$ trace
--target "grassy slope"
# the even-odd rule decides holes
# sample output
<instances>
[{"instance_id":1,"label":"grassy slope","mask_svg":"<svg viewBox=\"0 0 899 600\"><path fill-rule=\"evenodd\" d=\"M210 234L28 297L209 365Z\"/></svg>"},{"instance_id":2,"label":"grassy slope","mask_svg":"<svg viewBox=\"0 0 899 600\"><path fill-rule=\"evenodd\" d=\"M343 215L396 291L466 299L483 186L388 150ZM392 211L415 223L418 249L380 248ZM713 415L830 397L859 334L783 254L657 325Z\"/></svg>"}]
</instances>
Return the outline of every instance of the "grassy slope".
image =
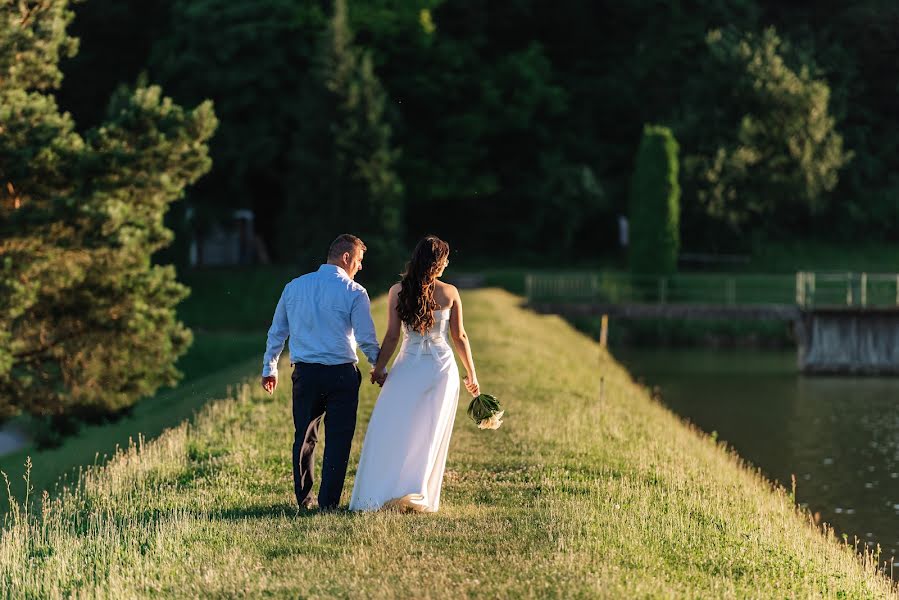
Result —
<instances>
[{"instance_id":1,"label":"grassy slope","mask_svg":"<svg viewBox=\"0 0 899 600\"><path fill-rule=\"evenodd\" d=\"M167 596L447 597L461 595L492 597L623 597L627 595L670 597L878 597L888 595L887 582L861 566L852 550L822 536L797 515L787 494L776 492L708 438L696 434L636 387L613 359L559 318L537 316L517 309L518 298L497 290L466 293L466 312L483 386L501 397L507 408L507 423L497 432L477 431L460 410L451 447L441 512L435 515L365 514L296 515L291 499L289 385L282 385L272 399L257 390L254 379L235 399L211 404L193 425L175 428L154 442L124 454L103 471L88 474L83 492L53 502L33 526L11 524L0 538L0 588L20 596L47 597L79 591L86 595L122 598L162 593ZM376 387L365 385L346 501L365 426L376 396ZM385 305L378 301L375 312L382 317Z\"/></svg>"},{"instance_id":2,"label":"grassy slope","mask_svg":"<svg viewBox=\"0 0 899 600\"><path fill-rule=\"evenodd\" d=\"M265 331L271 323L271 317L284 286L290 281L303 273L291 266L263 266L255 265L251 267L234 267L186 269L179 274L179 279L191 288L191 295L178 306L178 316L192 328L203 330L244 330Z\"/></svg>"},{"instance_id":3,"label":"grassy slope","mask_svg":"<svg viewBox=\"0 0 899 600\"><path fill-rule=\"evenodd\" d=\"M162 390L152 397L138 403L130 415L112 423L82 427L77 433L66 438L59 447L39 450L33 444L0 458L0 471L8 474L15 495L21 495L24 489L23 478L25 461L30 456L33 463L32 484L38 492L44 489L53 490L61 477L73 475L81 467L103 461L104 456L113 456L117 447L127 447L130 439L136 439L140 433L149 439L191 416L213 398L220 398L232 387L250 374L260 370L265 333L203 332L195 334L195 340L188 352L178 363L178 368L185 374L182 382L175 388ZM7 509L6 502L1 502L0 515Z\"/></svg>"}]
</instances>

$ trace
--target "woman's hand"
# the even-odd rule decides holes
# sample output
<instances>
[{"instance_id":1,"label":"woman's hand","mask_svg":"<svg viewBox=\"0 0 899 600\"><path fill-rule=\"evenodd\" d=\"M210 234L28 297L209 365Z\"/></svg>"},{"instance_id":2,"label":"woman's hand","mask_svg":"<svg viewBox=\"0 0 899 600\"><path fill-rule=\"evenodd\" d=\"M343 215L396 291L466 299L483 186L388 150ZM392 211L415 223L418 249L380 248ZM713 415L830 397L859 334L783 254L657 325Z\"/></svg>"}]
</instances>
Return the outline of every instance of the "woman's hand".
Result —
<instances>
[{"instance_id":1,"label":"woman's hand","mask_svg":"<svg viewBox=\"0 0 899 600\"><path fill-rule=\"evenodd\" d=\"M477 397L480 393L478 381L476 376L471 377L467 376L463 378L465 386L468 391L473 397Z\"/></svg>"},{"instance_id":2,"label":"woman's hand","mask_svg":"<svg viewBox=\"0 0 899 600\"><path fill-rule=\"evenodd\" d=\"M386 368L378 369L376 368L371 370L370 376L370 380L372 384L376 383L382 387L386 379L388 374Z\"/></svg>"}]
</instances>

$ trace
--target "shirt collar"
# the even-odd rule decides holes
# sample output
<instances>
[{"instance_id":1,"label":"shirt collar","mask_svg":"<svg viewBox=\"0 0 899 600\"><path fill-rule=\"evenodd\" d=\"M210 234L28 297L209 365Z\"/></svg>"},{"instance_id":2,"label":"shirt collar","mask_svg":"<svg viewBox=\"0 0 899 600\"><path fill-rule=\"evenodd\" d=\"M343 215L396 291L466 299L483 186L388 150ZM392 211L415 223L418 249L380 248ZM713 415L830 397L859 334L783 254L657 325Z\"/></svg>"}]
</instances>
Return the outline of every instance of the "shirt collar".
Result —
<instances>
[{"instance_id":1,"label":"shirt collar","mask_svg":"<svg viewBox=\"0 0 899 600\"><path fill-rule=\"evenodd\" d=\"M348 275L344 269L336 265L325 263L320 266L319 272L328 272L326 271L334 272L343 277L349 279Z\"/></svg>"}]
</instances>

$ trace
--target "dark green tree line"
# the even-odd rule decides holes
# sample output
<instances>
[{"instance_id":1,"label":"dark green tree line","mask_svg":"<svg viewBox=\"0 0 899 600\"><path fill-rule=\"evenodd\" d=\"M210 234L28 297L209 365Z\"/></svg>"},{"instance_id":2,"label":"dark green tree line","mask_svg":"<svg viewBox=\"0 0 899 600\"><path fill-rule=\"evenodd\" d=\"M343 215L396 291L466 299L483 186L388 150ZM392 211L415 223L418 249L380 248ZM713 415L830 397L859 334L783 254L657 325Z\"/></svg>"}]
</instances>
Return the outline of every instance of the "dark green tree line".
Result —
<instances>
[{"instance_id":1,"label":"dark green tree line","mask_svg":"<svg viewBox=\"0 0 899 600\"><path fill-rule=\"evenodd\" d=\"M748 230L761 237L833 234L849 238L861 232L884 240L899 237L899 208L895 202L899 121L893 109L898 83L891 66L899 41L895 3L884 0L833 4L825 11L815 2L638 0L629 3L443 0L359 0L348 7L356 47L372 56L372 73L386 93L380 122L391 127L390 148L401 151L389 170L403 183L406 242L430 229L471 250L489 250L500 236L516 257L528 252L561 256L575 249L597 253L614 244L614 216L626 212L634 156L646 121L670 123L684 155L682 213L685 249L746 249ZM212 149L217 168L191 195L199 210L211 214L241 205L256 208L261 232L282 260L290 260L298 244L294 219L331 194L321 168L335 151L331 129L333 102L322 93L317 61L332 9L331 2L187 0L160 0L150 8L122 0L114 14L120 17L130 4L136 33L135 58L145 54L140 19L163 24L145 68L182 102L193 103L211 95L224 123ZM94 78L86 64L72 64L72 77ZM96 15L109 0L91 0ZM756 93L756 86L773 85L771 93Z\"/></svg>"},{"instance_id":2,"label":"dark green tree line","mask_svg":"<svg viewBox=\"0 0 899 600\"><path fill-rule=\"evenodd\" d=\"M65 32L72 15L66 0L0 3L0 180L3 186L0 208L0 416L26 412L37 416L100 415L123 409L163 385L173 384L179 376L173 364L191 342L191 333L175 317L174 306L189 292L176 281L173 267L152 266L150 256L171 241L171 232L162 225L165 209L190 184L211 168L206 145L217 123L209 102L187 111L163 96L159 87L122 88L113 96L102 124L79 134L70 115L59 110L52 92L62 83L59 60L76 52L77 42Z\"/></svg>"},{"instance_id":3,"label":"dark green tree line","mask_svg":"<svg viewBox=\"0 0 899 600\"><path fill-rule=\"evenodd\" d=\"M309 219L307 203L296 201L298 194L291 194L294 218L306 221L302 229L314 249L324 248L335 230L353 231L363 239L369 247L367 264L377 277L394 275L402 255L402 235L403 187L395 171L398 153L391 145L392 131L384 116L387 97L374 71L371 53L355 46L348 18L346 0L334 0L334 12L324 37L320 57L321 76L328 95L325 104L331 110L321 116L329 126L332 137L330 147L324 152L327 177L320 196L312 199L326 207L331 214L326 219Z\"/></svg>"}]
</instances>

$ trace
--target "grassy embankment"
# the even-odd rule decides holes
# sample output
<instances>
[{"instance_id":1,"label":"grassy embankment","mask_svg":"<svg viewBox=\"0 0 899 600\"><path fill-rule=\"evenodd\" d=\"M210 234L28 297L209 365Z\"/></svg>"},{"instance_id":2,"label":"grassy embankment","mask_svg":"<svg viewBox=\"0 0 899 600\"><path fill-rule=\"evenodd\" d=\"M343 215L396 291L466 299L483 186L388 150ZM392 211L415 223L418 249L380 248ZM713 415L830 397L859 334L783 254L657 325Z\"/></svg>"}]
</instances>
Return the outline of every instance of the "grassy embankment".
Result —
<instances>
[{"instance_id":1,"label":"grassy embankment","mask_svg":"<svg viewBox=\"0 0 899 600\"><path fill-rule=\"evenodd\" d=\"M506 424L496 432L481 432L465 419L462 401L451 446L441 512L435 515L319 513L297 515L293 507L288 454L292 437L287 384L269 398L252 381L236 397L209 405L192 425L185 424L87 474L79 491L50 502L29 522L20 512L0 538L0 588L19 598L76 595L123 598L154 595L170 597L451 597L461 595L491 597L809 597L867 598L888 596L890 585L848 547L820 533L795 511L789 495L770 486L709 438L690 429L635 385L613 358L557 317L533 315L517 308L518 299L499 290L465 293L467 324L473 339L482 386L501 397L507 408ZM344 501L348 498L362 437L378 388L366 384ZM382 331L384 302L375 303Z\"/></svg>"},{"instance_id":2,"label":"grassy embankment","mask_svg":"<svg viewBox=\"0 0 899 600\"><path fill-rule=\"evenodd\" d=\"M82 426L77 432L63 438L61 445L54 448L39 448L34 444L0 458L0 469L9 476L14 493L21 496L26 459L30 457L33 464L32 484L38 493L45 489L54 490L59 479L77 477L78 468L105 462L105 457L113 455L118 447L125 447L140 434L149 439L190 417L212 399L224 396L229 388L260 369L266 329L283 286L297 274L295 269L281 266L256 267L187 270L178 276L193 292L179 307L179 318L194 330L194 343L177 364L184 377L175 388L162 389L155 396L140 401L128 415L110 423ZM0 502L0 514L6 509Z\"/></svg>"}]
</instances>

